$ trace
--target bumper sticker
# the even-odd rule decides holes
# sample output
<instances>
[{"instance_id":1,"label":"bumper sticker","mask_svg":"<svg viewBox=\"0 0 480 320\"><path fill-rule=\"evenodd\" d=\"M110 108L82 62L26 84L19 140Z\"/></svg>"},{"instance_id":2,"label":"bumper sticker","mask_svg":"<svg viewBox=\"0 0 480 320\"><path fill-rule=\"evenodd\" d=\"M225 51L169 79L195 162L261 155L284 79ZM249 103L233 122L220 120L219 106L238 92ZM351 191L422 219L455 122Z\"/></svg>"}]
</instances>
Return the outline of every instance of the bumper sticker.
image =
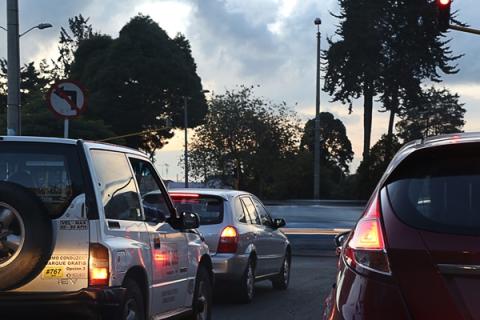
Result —
<instances>
[{"instance_id":1,"label":"bumper sticker","mask_svg":"<svg viewBox=\"0 0 480 320\"><path fill-rule=\"evenodd\" d=\"M42 279L88 279L88 255L70 255L53 255L45 268L42 273Z\"/></svg>"}]
</instances>

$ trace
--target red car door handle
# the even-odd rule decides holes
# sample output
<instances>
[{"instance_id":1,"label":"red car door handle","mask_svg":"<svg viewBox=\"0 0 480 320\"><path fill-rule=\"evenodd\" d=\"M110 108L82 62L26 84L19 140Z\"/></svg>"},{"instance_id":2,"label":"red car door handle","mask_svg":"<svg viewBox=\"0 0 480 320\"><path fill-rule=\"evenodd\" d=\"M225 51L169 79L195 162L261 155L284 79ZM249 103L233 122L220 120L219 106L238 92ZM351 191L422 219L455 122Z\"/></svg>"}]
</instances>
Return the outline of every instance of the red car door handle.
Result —
<instances>
[{"instance_id":1,"label":"red car door handle","mask_svg":"<svg viewBox=\"0 0 480 320\"><path fill-rule=\"evenodd\" d=\"M445 264L438 264L437 266L442 274L451 275L480 275L480 265L467 265Z\"/></svg>"}]
</instances>

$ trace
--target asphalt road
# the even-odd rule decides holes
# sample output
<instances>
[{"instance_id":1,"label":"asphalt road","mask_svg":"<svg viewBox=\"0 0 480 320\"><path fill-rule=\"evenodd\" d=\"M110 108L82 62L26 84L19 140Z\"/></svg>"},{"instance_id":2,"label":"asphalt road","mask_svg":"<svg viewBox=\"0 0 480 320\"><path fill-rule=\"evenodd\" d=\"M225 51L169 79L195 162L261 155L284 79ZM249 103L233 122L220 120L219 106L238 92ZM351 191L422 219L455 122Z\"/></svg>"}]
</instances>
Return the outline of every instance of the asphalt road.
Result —
<instances>
[{"instance_id":1,"label":"asphalt road","mask_svg":"<svg viewBox=\"0 0 480 320\"><path fill-rule=\"evenodd\" d=\"M334 235L341 230L351 229L355 224L363 211L363 207L320 205L301 206L297 205L283 205L281 206L268 206L268 209L274 218L284 218L286 221L286 227L285 231L292 245L293 255L312 256L333 256L335 247L334 242Z\"/></svg>"},{"instance_id":2,"label":"asphalt road","mask_svg":"<svg viewBox=\"0 0 480 320\"><path fill-rule=\"evenodd\" d=\"M269 281L261 282L256 284L256 296L253 302L247 306L235 303L228 291L222 291L220 297L216 299L213 311L213 320L262 320L266 319L285 320L297 320L321 319L323 302L335 280L337 259L335 255L333 238L337 229L351 229L354 225L363 211L363 207L320 205L280 205L267 207L274 218L285 218L287 224L285 231L292 245L293 261L290 288L286 291L277 291L273 289Z\"/></svg>"},{"instance_id":3,"label":"asphalt road","mask_svg":"<svg viewBox=\"0 0 480 320\"><path fill-rule=\"evenodd\" d=\"M335 280L336 268L336 263L337 259L333 257L294 257L292 263L292 268L291 281L289 289L285 291L277 291L273 289L269 281L260 282L256 284L256 295L253 302L247 305L237 304L231 299L228 291L222 292L222 298L217 298L213 308L213 320L263 320L267 319L284 320L317 320L321 319L323 306L323 302Z\"/></svg>"}]
</instances>

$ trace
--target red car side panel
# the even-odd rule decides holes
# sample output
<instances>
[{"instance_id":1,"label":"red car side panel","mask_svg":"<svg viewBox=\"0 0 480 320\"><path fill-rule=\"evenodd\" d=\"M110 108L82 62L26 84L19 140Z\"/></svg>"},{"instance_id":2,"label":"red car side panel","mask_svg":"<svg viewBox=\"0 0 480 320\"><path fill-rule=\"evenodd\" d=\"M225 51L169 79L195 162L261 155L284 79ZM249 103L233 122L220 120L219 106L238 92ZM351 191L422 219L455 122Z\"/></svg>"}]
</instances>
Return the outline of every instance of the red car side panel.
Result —
<instances>
[{"instance_id":1,"label":"red car side panel","mask_svg":"<svg viewBox=\"0 0 480 320\"><path fill-rule=\"evenodd\" d=\"M335 303L327 319L341 319L350 320L357 319L380 320L388 319L391 320L401 320L410 319L404 304L403 299L397 287L393 284L366 277L357 273L345 265L344 260L341 258L339 266L336 290L332 291L335 295L334 299Z\"/></svg>"},{"instance_id":2,"label":"red car side panel","mask_svg":"<svg viewBox=\"0 0 480 320\"><path fill-rule=\"evenodd\" d=\"M463 314L458 308L455 302L449 296L444 293L448 291L446 284L438 270L435 268L430 255L418 231L408 226L398 219L391 209L385 190L383 190L381 194L382 211L387 245L387 251L393 276L398 283L404 297L410 313L414 319L434 319L439 320L446 319L464 319Z\"/></svg>"}]
</instances>

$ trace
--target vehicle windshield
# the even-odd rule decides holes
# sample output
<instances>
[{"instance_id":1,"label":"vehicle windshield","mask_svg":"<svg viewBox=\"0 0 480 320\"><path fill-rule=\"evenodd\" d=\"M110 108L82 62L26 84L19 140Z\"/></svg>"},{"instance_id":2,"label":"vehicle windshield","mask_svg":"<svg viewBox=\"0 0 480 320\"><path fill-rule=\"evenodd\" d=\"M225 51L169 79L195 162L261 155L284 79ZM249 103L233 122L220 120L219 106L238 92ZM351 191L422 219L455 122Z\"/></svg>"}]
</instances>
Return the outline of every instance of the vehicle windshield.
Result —
<instances>
[{"instance_id":1,"label":"vehicle windshield","mask_svg":"<svg viewBox=\"0 0 480 320\"><path fill-rule=\"evenodd\" d=\"M194 194L178 194L172 193L171 197L176 208L180 212L191 212L195 213L199 215L201 225L207 225L218 224L222 223L223 219L223 199L217 197Z\"/></svg>"},{"instance_id":2,"label":"vehicle windshield","mask_svg":"<svg viewBox=\"0 0 480 320\"><path fill-rule=\"evenodd\" d=\"M480 150L478 144L462 144L439 147L418 151L405 160L393 174L387 185L388 194L395 213L406 223L417 228L437 232L457 234L480 235L480 166Z\"/></svg>"},{"instance_id":3,"label":"vehicle windshield","mask_svg":"<svg viewBox=\"0 0 480 320\"><path fill-rule=\"evenodd\" d=\"M15 183L31 190L39 197L45 206L50 216L56 217L62 214L74 197L82 193L83 187L78 159L75 155L75 148L72 146L56 145L50 144L18 143L2 142L0 145L0 181Z\"/></svg>"}]
</instances>

